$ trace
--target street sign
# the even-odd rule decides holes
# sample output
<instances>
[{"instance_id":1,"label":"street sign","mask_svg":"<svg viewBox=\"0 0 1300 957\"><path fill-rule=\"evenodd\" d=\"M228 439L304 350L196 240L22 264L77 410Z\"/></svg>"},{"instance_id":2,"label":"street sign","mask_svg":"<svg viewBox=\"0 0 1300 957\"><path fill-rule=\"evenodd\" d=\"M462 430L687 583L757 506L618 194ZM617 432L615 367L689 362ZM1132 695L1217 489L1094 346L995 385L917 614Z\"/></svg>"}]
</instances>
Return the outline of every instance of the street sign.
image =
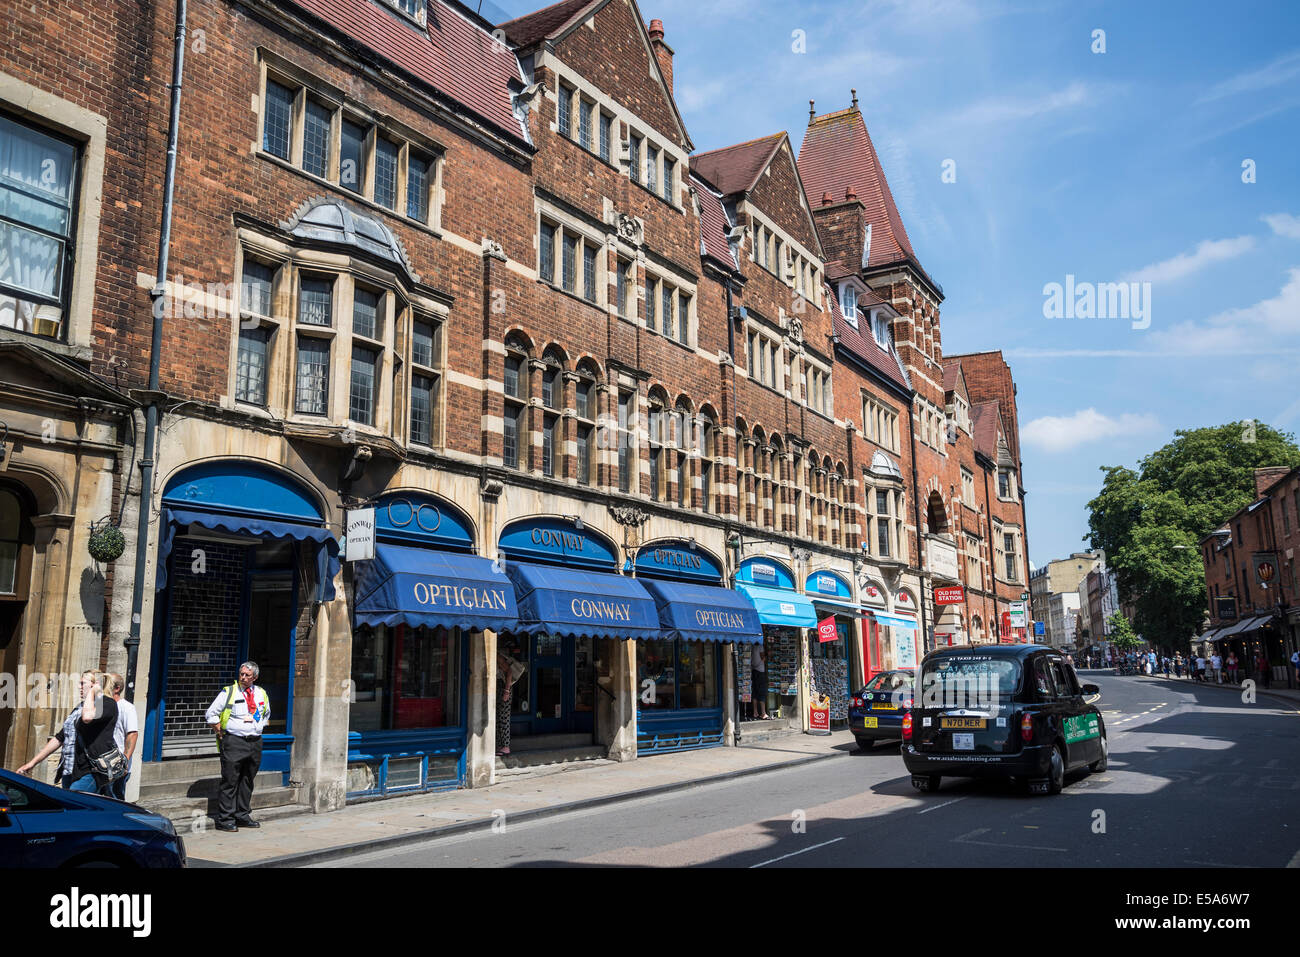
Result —
<instances>
[{"instance_id":1,"label":"street sign","mask_svg":"<svg viewBox=\"0 0 1300 957\"><path fill-rule=\"evenodd\" d=\"M1028 622L1027 611L1024 601L1010 603L1009 613L1010 617L1010 625L1014 628L1028 628Z\"/></svg>"},{"instance_id":2,"label":"street sign","mask_svg":"<svg viewBox=\"0 0 1300 957\"><path fill-rule=\"evenodd\" d=\"M1041 621L1034 621L1034 636L1045 636L1045 623Z\"/></svg>"}]
</instances>

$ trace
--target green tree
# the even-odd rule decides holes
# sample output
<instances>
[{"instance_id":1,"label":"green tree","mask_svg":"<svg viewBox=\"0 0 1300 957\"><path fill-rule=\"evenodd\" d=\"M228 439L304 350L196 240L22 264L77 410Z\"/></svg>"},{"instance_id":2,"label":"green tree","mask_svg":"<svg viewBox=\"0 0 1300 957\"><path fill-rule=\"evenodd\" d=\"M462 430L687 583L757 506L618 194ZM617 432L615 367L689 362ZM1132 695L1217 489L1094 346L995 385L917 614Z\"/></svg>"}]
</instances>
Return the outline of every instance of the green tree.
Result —
<instances>
[{"instance_id":1,"label":"green tree","mask_svg":"<svg viewBox=\"0 0 1300 957\"><path fill-rule=\"evenodd\" d=\"M1101 492L1090 503L1090 532L1085 538L1093 548L1104 550L1122 599L1133 604L1135 629L1154 645L1171 650L1184 647L1188 638L1199 631L1207 600L1199 543L1236 511L1255 500L1254 468L1300 465L1300 451L1292 436L1260 423L1231 423L1223 426L1176 431L1174 440L1140 461L1138 471L1123 467L1105 467Z\"/></svg>"},{"instance_id":2,"label":"green tree","mask_svg":"<svg viewBox=\"0 0 1300 957\"><path fill-rule=\"evenodd\" d=\"M1121 612L1115 612L1107 621L1109 634L1108 639L1111 645L1123 652L1135 649L1143 643L1131 624Z\"/></svg>"}]
</instances>

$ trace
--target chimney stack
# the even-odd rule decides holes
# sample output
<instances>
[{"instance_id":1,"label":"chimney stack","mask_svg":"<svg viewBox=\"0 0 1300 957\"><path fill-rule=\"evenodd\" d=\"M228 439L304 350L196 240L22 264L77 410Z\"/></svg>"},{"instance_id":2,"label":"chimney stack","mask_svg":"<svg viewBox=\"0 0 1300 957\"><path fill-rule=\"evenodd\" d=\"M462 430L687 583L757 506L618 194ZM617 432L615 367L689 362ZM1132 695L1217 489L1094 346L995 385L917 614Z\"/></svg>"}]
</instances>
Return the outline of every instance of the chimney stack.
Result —
<instances>
[{"instance_id":1,"label":"chimney stack","mask_svg":"<svg viewBox=\"0 0 1300 957\"><path fill-rule=\"evenodd\" d=\"M1292 470L1284 466L1258 467L1254 471L1256 499L1263 497L1265 490Z\"/></svg>"},{"instance_id":2,"label":"chimney stack","mask_svg":"<svg viewBox=\"0 0 1300 957\"><path fill-rule=\"evenodd\" d=\"M674 51L664 42L664 26L662 20L656 18L652 20L647 28L652 47L655 53L661 73L670 93L673 93L673 65Z\"/></svg>"},{"instance_id":3,"label":"chimney stack","mask_svg":"<svg viewBox=\"0 0 1300 957\"><path fill-rule=\"evenodd\" d=\"M850 186L846 188L845 196L845 200L849 202L856 201L858 197L853 187Z\"/></svg>"}]
</instances>

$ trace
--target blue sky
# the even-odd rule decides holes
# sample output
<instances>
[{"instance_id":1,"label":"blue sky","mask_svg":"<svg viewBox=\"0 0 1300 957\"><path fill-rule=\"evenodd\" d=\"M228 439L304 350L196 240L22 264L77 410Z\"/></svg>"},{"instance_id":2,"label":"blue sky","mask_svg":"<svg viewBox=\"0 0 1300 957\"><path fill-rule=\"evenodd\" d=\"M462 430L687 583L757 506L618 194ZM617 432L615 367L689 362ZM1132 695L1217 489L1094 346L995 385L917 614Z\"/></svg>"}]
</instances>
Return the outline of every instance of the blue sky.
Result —
<instances>
[{"instance_id":1,"label":"blue sky","mask_svg":"<svg viewBox=\"0 0 1300 957\"><path fill-rule=\"evenodd\" d=\"M1130 464L1172 438L1173 430L1253 418L1294 433L1300 428L1300 3L1017 2L1013 0L872 0L868 2L753 3L736 0L645 0L642 16L661 19L675 56L675 94L699 152L785 129L798 149L813 98L820 114L848 106L853 87L921 262L943 286L942 327L945 354L1001 347L1018 382L1031 563L1038 565L1082 547L1087 501L1099 490L1101 465ZM1137 318L1045 318L1045 285L1075 283L1150 282L1149 327ZM541 5L497 0L512 16ZM1243 182L1245 161L1253 160L1254 182ZM947 159L957 181L942 181Z\"/></svg>"}]
</instances>

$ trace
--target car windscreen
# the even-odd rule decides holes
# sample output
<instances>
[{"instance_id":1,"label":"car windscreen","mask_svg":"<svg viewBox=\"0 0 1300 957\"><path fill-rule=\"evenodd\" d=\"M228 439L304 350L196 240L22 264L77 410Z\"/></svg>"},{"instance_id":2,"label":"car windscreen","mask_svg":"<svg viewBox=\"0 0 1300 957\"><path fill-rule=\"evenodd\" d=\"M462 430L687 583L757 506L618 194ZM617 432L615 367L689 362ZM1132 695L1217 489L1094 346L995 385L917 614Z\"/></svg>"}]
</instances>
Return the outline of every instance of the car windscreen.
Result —
<instances>
[{"instance_id":1,"label":"car windscreen","mask_svg":"<svg viewBox=\"0 0 1300 957\"><path fill-rule=\"evenodd\" d=\"M1018 659L985 655L955 655L936 658L924 663L921 679L921 708L968 708L979 709L993 707L1013 697L1020 683L1021 667Z\"/></svg>"}]
</instances>

